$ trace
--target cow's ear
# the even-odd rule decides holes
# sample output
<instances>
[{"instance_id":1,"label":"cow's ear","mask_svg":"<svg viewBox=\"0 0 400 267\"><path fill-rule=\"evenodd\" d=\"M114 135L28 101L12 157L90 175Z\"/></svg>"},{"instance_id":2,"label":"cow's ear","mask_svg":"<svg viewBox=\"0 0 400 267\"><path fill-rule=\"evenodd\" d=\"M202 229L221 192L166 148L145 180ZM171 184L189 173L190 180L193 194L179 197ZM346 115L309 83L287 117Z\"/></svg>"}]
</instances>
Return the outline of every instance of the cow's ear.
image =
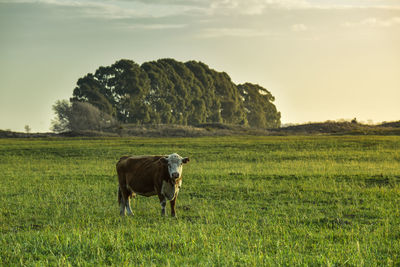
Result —
<instances>
[{"instance_id":1,"label":"cow's ear","mask_svg":"<svg viewBox=\"0 0 400 267\"><path fill-rule=\"evenodd\" d=\"M190 161L188 157L186 157L182 159L182 163L184 163L184 164Z\"/></svg>"},{"instance_id":2,"label":"cow's ear","mask_svg":"<svg viewBox=\"0 0 400 267\"><path fill-rule=\"evenodd\" d=\"M161 157L160 160L162 163L167 164L168 164L168 157Z\"/></svg>"}]
</instances>

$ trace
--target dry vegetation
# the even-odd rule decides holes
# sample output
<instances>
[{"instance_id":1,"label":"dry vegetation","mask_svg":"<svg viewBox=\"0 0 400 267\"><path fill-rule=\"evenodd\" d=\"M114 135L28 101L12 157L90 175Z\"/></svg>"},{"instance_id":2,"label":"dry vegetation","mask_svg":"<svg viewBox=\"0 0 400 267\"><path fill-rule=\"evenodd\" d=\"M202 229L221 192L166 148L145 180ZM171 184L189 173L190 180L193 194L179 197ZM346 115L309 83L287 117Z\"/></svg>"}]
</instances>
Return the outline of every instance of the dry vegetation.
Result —
<instances>
[{"instance_id":1,"label":"dry vegetation","mask_svg":"<svg viewBox=\"0 0 400 267\"><path fill-rule=\"evenodd\" d=\"M74 131L70 131L58 134L52 133L23 133L6 130L0 130L0 138L15 138L38 137L54 137L58 136L67 137L75 137L79 136L94 137L98 136L109 137L127 137L131 136L150 137L187 137L220 136L249 135L260 136L289 135L379 135L400 135L400 121L392 122L385 122L377 125L373 125L343 121L340 122L330 121L318 123L311 123L295 125L273 129L263 129L218 123L207 123L194 126L155 124L144 125L124 124L104 129L101 131L88 130Z\"/></svg>"}]
</instances>

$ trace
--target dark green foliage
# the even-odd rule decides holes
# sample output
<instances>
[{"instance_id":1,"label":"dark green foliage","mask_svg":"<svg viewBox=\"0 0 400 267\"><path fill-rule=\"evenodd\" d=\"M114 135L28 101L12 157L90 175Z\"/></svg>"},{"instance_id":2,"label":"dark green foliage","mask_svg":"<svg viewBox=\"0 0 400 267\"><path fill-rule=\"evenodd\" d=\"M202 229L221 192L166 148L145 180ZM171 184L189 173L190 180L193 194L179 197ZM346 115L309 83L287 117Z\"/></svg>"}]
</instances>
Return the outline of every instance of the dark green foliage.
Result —
<instances>
[{"instance_id":1,"label":"dark green foliage","mask_svg":"<svg viewBox=\"0 0 400 267\"><path fill-rule=\"evenodd\" d=\"M129 123L142 124L153 123L189 125L195 125L203 123L223 123L245 125L262 128L275 128L280 126L280 114L273 103L274 99L270 92L260 86L247 83L237 86L231 80L228 74L213 70L203 63L194 61L184 63L171 59L162 59L145 63L140 66L133 61L123 59L110 66L98 68L94 74L89 74L78 80L71 101L89 102L105 113L114 116L122 123ZM252 97L247 97L245 91L249 91Z\"/></svg>"},{"instance_id":2,"label":"dark green foliage","mask_svg":"<svg viewBox=\"0 0 400 267\"><path fill-rule=\"evenodd\" d=\"M238 88L241 94L244 99L244 104L247 114L247 118L249 125L253 127L264 128L278 128L280 125L280 112L278 112L275 105L271 103L275 100L271 93L267 90L261 86L248 83L242 85L238 85Z\"/></svg>"}]
</instances>

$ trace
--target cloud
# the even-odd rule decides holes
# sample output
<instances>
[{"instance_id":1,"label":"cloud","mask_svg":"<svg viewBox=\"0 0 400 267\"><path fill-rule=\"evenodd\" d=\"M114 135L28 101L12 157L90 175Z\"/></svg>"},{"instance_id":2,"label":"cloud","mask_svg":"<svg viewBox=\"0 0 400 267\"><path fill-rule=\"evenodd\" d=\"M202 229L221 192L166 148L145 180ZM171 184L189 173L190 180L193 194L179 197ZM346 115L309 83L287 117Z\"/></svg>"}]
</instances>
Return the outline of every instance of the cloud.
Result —
<instances>
[{"instance_id":1,"label":"cloud","mask_svg":"<svg viewBox=\"0 0 400 267\"><path fill-rule=\"evenodd\" d=\"M0 3L7 4L27 4L44 5L56 8L69 8L74 10L73 14L83 17L95 18L114 19L145 18L157 18L178 15L184 14L191 11L200 9L193 4L191 5L170 5L167 0L164 5L161 1L151 2L142 1L100 0L96 1L92 0L85 1L81 0L0 0Z\"/></svg>"},{"instance_id":2,"label":"cloud","mask_svg":"<svg viewBox=\"0 0 400 267\"><path fill-rule=\"evenodd\" d=\"M308 29L306 25L302 24L295 24L291 26L291 30L295 32L298 32L307 31L307 29Z\"/></svg>"},{"instance_id":3,"label":"cloud","mask_svg":"<svg viewBox=\"0 0 400 267\"><path fill-rule=\"evenodd\" d=\"M182 24L138 24L128 25L122 26L124 27L122 28L136 30L134 29L143 30L158 30L175 29L179 29L184 28L188 25Z\"/></svg>"},{"instance_id":4,"label":"cloud","mask_svg":"<svg viewBox=\"0 0 400 267\"><path fill-rule=\"evenodd\" d=\"M162 27L159 25L163 23L169 24L164 28L177 28L182 27L182 24L190 25L207 21L225 21L227 17L232 17L236 16L247 17L250 21L254 21L258 18L264 18L266 21L266 14L273 15L270 11L284 12L299 11L338 10L359 9L373 8L378 9L387 8L400 10L400 6L396 6L391 0L364 1L354 0L339 1L340 4L329 4L328 1L314 0L151 0L153 1L145 0L0 0L0 3L17 4L23 4L28 3L32 5L52 7L62 17L113 20L125 20L126 24L134 23L135 20L168 18L164 21L159 20L154 24L153 29ZM232 25L228 25L227 28L219 29L219 33L225 36L263 36L268 35L266 32L249 29L231 29ZM396 20L390 21L375 20L371 19L364 22L347 22L342 25L349 27L360 25L379 26L388 27L398 23ZM298 32L307 31L308 27L303 24L295 24L290 27L293 32ZM203 32L202 36L212 37L217 36L217 31L211 27ZM143 25L136 26L131 27L143 27ZM244 18L236 18L239 20Z\"/></svg>"},{"instance_id":5,"label":"cloud","mask_svg":"<svg viewBox=\"0 0 400 267\"><path fill-rule=\"evenodd\" d=\"M252 15L258 15L265 14L265 11L270 10L298 10L313 9L332 10L355 9L364 9L368 8L377 9L383 9L400 10L400 3L395 0L346 0L332 1L310 0L155 0L150 3L165 5L175 5L196 7L207 14L225 14L229 15L233 14ZM130 0L133 2L138 1L144 3L148 3L148 0Z\"/></svg>"},{"instance_id":6,"label":"cloud","mask_svg":"<svg viewBox=\"0 0 400 267\"><path fill-rule=\"evenodd\" d=\"M394 17L387 19L380 19L373 17L369 17L371 18L367 18L361 21L355 22L346 22L341 25L345 27L351 27L349 28L362 26L375 27L389 27L393 26L398 25L400 24L400 17Z\"/></svg>"},{"instance_id":7,"label":"cloud","mask_svg":"<svg viewBox=\"0 0 400 267\"><path fill-rule=\"evenodd\" d=\"M202 32L196 37L203 38L211 38L230 37L255 37L270 36L271 34L265 31L255 29L251 28L207 28L202 30Z\"/></svg>"},{"instance_id":8,"label":"cloud","mask_svg":"<svg viewBox=\"0 0 400 267\"><path fill-rule=\"evenodd\" d=\"M308 1L302 0L246 0L248 1L240 0L218 0L216 1L210 1L208 13L213 14L226 14L255 15L259 15L264 14L266 10L271 9L303 9L312 7Z\"/></svg>"},{"instance_id":9,"label":"cloud","mask_svg":"<svg viewBox=\"0 0 400 267\"><path fill-rule=\"evenodd\" d=\"M47 0L0 0L0 3L17 3L21 4L25 3L50 5L55 7L76 8L79 15L91 17L102 17L108 19L116 19L138 17L161 17L187 14L191 16L246 15L263 15L269 10L310 10L314 9L331 10L370 8L400 10L400 4L390 0L374 1L363 1L353 0L339 1L341 4L333 4L318 0L154 0L150 1L146 0Z\"/></svg>"}]
</instances>

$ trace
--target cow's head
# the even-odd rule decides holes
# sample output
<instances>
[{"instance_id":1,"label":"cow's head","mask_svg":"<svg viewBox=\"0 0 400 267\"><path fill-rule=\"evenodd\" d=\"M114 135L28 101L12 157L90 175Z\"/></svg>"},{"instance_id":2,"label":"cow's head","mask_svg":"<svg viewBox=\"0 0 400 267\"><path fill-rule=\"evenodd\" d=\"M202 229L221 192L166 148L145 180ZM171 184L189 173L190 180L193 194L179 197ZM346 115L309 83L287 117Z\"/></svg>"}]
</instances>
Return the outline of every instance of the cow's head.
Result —
<instances>
[{"instance_id":1,"label":"cow's head","mask_svg":"<svg viewBox=\"0 0 400 267\"><path fill-rule=\"evenodd\" d=\"M161 161L168 166L168 170L170 178L175 181L177 179L181 177L182 173L182 165L190 161L188 157L183 158L177 154L175 153L174 153L162 158L161 157Z\"/></svg>"}]
</instances>

